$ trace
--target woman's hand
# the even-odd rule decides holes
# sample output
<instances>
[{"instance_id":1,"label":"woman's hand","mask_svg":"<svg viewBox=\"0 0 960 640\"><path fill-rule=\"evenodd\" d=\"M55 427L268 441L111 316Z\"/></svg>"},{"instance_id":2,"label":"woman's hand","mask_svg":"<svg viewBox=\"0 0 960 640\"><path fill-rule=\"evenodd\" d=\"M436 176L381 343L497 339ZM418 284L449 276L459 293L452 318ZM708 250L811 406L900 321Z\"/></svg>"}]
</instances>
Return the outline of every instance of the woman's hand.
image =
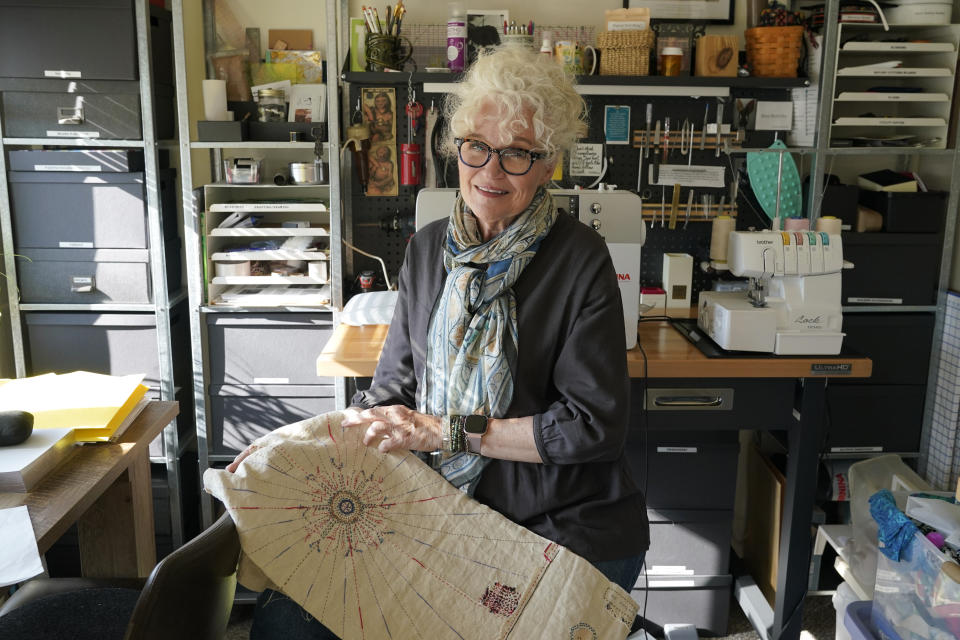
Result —
<instances>
[{"instance_id":1,"label":"woman's hand","mask_svg":"<svg viewBox=\"0 0 960 640\"><path fill-rule=\"evenodd\" d=\"M367 428L362 440L366 446L376 446L381 453L399 449L423 451L434 451L442 447L442 420L439 416L425 415L401 405L393 405L360 410L354 408L346 410L341 426L348 427L358 426Z\"/></svg>"},{"instance_id":2,"label":"woman's hand","mask_svg":"<svg viewBox=\"0 0 960 640\"><path fill-rule=\"evenodd\" d=\"M252 444L236 456L233 462L232 462L225 468L229 473L235 473L241 462L259 448L257 445Z\"/></svg>"}]
</instances>

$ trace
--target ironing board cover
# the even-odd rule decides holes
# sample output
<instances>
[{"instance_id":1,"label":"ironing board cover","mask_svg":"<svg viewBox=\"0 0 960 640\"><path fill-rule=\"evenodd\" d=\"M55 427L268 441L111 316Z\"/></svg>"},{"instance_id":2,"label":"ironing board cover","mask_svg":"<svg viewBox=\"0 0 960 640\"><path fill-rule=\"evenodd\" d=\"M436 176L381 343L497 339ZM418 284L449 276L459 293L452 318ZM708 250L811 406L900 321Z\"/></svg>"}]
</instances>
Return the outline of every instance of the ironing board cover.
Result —
<instances>
[{"instance_id":1,"label":"ironing board cover","mask_svg":"<svg viewBox=\"0 0 960 640\"><path fill-rule=\"evenodd\" d=\"M383 453L362 444L362 428L341 428L342 412L332 412L284 427L256 440L257 450L233 473L209 468L204 474L204 487L225 504L236 524L243 550L237 581L257 591L269 586L286 594L343 639L415 638L475 640L496 638L585 640L626 638L638 607L629 595L578 555L517 525L460 492L409 451Z\"/></svg>"}]
</instances>

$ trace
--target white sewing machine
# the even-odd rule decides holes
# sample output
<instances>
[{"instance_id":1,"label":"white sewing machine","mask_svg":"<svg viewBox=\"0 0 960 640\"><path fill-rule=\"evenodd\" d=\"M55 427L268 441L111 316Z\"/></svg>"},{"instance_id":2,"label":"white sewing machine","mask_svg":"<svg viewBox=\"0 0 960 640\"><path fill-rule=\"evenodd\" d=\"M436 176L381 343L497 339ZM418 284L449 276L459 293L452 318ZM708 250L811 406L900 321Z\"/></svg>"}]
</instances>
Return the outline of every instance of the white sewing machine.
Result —
<instances>
[{"instance_id":1,"label":"white sewing machine","mask_svg":"<svg viewBox=\"0 0 960 640\"><path fill-rule=\"evenodd\" d=\"M821 232L734 231L730 233L727 254L729 269L734 275L749 278L748 292L700 292L697 325L724 349L800 355L805 354L834 355L840 352L843 337L841 305L841 272L843 261L840 235L832 235Z\"/></svg>"},{"instance_id":2,"label":"white sewing machine","mask_svg":"<svg viewBox=\"0 0 960 640\"><path fill-rule=\"evenodd\" d=\"M639 310L641 247L645 240L646 228L641 216L642 200L635 194L628 191L606 190L601 191L581 190L551 189L550 192L559 211L572 216L595 229L606 240L617 275L624 311L624 324L627 349L636 347ZM430 222L448 216L455 199L456 189L428 189L420 190L417 197L415 226L418 230Z\"/></svg>"}]
</instances>

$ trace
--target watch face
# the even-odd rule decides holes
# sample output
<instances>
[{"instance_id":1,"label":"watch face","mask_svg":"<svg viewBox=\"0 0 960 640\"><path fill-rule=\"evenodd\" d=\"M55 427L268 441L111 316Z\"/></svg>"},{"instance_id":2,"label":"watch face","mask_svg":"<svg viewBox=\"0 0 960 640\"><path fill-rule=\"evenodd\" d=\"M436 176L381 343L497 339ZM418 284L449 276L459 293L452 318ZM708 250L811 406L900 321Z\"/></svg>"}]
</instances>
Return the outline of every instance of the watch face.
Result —
<instances>
[{"instance_id":1,"label":"watch face","mask_svg":"<svg viewBox=\"0 0 960 640\"><path fill-rule=\"evenodd\" d=\"M470 415L466 417L463 429L466 434L481 435L486 434L487 426L487 417L480 415Z\"/></svg>"}]
</instances>

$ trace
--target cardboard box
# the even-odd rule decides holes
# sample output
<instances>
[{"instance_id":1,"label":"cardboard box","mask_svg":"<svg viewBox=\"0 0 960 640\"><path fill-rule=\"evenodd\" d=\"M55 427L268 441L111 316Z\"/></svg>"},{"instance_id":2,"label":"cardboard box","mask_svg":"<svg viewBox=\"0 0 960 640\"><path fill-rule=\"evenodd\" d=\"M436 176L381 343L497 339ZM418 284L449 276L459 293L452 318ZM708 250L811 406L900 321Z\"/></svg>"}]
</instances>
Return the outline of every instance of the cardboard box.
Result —
<instances>
[{"instance_id":1,"label":"cardboard box","mask_svg":"<svg viewBox=\"0 0 960 640\"><path fill-rule=\"evenodd\" d=\"M313 33L312 29L269 29L268 34L267 49L309 50L313 49ZM277 46L278 42L282 42L284 46Z\"/></svg>"}]
</instances>

